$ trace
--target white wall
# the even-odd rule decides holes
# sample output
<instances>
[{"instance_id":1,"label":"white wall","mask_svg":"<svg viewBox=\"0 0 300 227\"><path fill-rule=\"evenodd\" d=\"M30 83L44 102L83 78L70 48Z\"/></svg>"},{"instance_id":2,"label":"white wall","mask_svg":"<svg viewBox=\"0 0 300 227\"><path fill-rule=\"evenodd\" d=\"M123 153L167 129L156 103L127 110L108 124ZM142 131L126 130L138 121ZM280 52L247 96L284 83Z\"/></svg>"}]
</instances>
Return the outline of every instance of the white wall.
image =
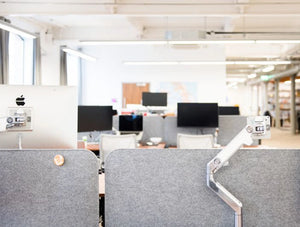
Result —
<instances>
[{"instance_id":1,"label":"white wall","mask_svg":"<svg viewBox=\"0 0 300 227\"><path fill-rule=\"evenodd\" d=\"M251 93L252 86L247 86L241 83L238 84L238 85L231 87L228 88L227 92L226 101L226 105L231 106L239 105L240 113L242 115L251 115L256 114L256 109L252 111L251 102L255 100L256 102L256 92L255 94Z\"/></svg>"},{"instance_id":2,"label":"white wall","mask_svg":"<svg viewBox=\"0 0 300 227\"><path fill-rule=\"evenodd\" d=\"M114 106L121 109L122 87L122 82L151 82L158 82L162 81L175 82L187 82L192 81L198 84L198 102L219 102L219 104L225 104L226 88L225 73L226 69L226 65L207 65L197 66L193 65L155 66L129 66L123 65L123 61L176 61L180 60L193 61L225 61L224 47L220 45L211 45L193 49L176 49L169 46L150 46L146 45L120 46L99 46L95 47L85 46L82 51L98 58L97 62L91 62L85 61L83 78L84 82L83 86L84 90L83 103L89 105L95 104L102 105L112 105L112 98L119 100Z\"/></svg>"}]
</instances>

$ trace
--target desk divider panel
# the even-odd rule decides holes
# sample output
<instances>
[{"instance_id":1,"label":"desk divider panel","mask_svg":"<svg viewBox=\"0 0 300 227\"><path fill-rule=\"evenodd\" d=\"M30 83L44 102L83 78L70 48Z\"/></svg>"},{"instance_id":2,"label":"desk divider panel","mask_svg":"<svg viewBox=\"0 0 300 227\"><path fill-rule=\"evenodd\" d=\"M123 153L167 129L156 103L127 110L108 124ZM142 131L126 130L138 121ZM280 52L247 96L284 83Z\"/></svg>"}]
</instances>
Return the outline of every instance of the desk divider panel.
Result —
<instances>
[{"instance_id":1,"label":"desk divider panel","mask_svg":"<svg viewBox=\"0 0 300 227\"><path fill-rule=\"evenodd\" d=\"M119 130L119 115L115 115L114 114L113 119L112 125L114 129Z\"/></svg>"},{"instance_id":2,"label":"desk divider panel","mask_svg":"<svg viewBox=\"0 0 300 227\"><path fill-rule=\"evenodd\" d=\"M143 118L143 135L141 141L142 144L147 144L145 143L149 142L151 137L159 137L164 138L164 119L160 116L146 116L144 117Z\"/></svg>"},{"instance_id":3,"label":"desk divider panel","mask_svg":"<svg viewBox=\"0 0 300 227\"><path fill-rule=\"evenodd\" d=\"M187 127L177 127L177 117L170 116L163 118L160 116L143 116L143 136L141 140L142 145L150 141L150 137L161 137L163 142L165 142L167 147L170 146L177 146L177 134L180 133L194 135L211 134L214 136L215 130L216 128ZM218 144L225 146L246 126L247 122L247 116L231 115L233 116L219 116L219 134L217 140ZM119 121L118 116L113 116L113 127L119 130ZM257 145L259 141L255 141L253 145Z\"/></svg>"},{"instance_id":4,"label":"desk divider panel","mask_svg":"<svg viewBox=\"0 0 300 227\"><path fill-rule=\"evenodd\" d=\"M189 150L181 149L143 150L139 149L133 150L128 149L113 151L106 162L106 226L110 227L119 226L206 226L234 227L234 211L206 186L206 164L221 150L215 149ZM251 226L294 227L299 226L300 220L299 212L300 208L300 150L290 149L241 149L230 161L229 166L223 168L215 175L217 180L243 203L243 223L246 227Z\"/></svg>"},{"instance_id":5,"label":"desk divider panel","mask_svg":"<svg viewBox=\"0 0 300 227\"><path fill-rule=\"evenodd\" d=\"M177 127L177 117L166 117L164 120L164 140L163 140L166 144L166 146L177 146L177 135L178 133L196 135L200 135L202 134L200 128L196 127Z\"/></svg>"},{"instance_id":6,"label":"desk divider panel","mask_svg":"<svg viewBox=\"0 0 300 227\"><path fill-rule=\"evenodd\" d=\"M96 157L92 152L85 150L0 150L0 226L28 226L32 227L51 226L59 227L76 226L99 226L99 203L98 162ZM58 154L63 155L65 162L63 166L58 166L54 164L54 157Z\"/></svg>"},{"instance_id":7,"label":"desk divider panel","mask_svg":"<svg viewBox=\"0 0 300 227\"><path fill-rule=\"evenodd\" d=\"M218 142L221 146L225 146L242 130L247 124L247 118L246 116L242 116L231 115L227 116L219 116L219 132L217 140Z\"/></svg>"}]
</instances>

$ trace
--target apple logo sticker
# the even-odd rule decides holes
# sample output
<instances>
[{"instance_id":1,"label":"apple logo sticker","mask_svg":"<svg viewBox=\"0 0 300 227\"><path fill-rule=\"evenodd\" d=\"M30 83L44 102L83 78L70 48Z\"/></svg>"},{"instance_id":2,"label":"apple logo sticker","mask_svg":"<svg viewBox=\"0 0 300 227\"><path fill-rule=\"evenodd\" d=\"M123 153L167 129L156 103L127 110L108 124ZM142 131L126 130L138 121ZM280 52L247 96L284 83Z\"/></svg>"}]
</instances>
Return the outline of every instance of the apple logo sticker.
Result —
<instances>
[{"instance_id":1,"label":"apple logo sticker","mask_svg":"<svg viewBox=\"0 0 300 227\"><path fill-rule=\"evenodd\" d=\"M22 94L21 96L16 98L16 104L19 106L24 106L25 104L25 96L24 98Z\"/></svg>"}]
</instances>

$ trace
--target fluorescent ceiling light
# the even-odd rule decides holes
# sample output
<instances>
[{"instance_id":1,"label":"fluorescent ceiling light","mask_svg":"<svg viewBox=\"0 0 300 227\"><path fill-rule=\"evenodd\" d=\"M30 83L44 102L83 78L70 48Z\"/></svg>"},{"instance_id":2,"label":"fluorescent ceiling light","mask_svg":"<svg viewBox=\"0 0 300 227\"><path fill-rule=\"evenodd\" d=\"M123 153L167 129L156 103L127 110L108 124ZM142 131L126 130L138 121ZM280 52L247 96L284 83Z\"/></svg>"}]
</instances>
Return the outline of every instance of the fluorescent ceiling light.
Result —
<instances>
[{"instance_id":1,"label":"fluorescent ceiling light","mask_svg":"<svg viewBox=\"0 0 300 227\"><path fill-rule=\"evenodd\" d=\"M127 65L177 65L180 63L175 61L174 62L172 61L163 61L159 62L153 61L155 62L125 62L122 64Z\"/></svg>"},{"instance_id":2,"label":"fluorescent ceiling light","mask_svg":"<svg viewBox=\"0 0 300 227\"><path fill-rule=\"evenodd\" d=\"M256 43L260 43L269 44L267 43L272 44L272 43L279 44L289 44L296 43L294 44L300 43L300 40L256 40Z\"/></svg>"},{"instance_id":3,"label":"fluorescent ceiling light","mask_svg":"<svg viewBox=\"0 0 300 227\"><path fill-rule=\"evenodd\" d=\"M179 64L184 65L227 65L234 64L234 62L228 61L182 61L178 62Z\"/></svg>"},{"instance_id":4,"label":"fluorescent ceiling light","mask_svg":"<svg viewBox=\"0 0 300 227\"><path fill-rule=\"evenodd\" d=\"M74 50L69 48L63 48L62 50L67 53L72 54L70 55L74 55L87 60L92 61L96 61L96 58L93 57L83 53L79 51Z\"/></svg>"},{"instance_id":5,"label":"fluorescent ceiling light","mask_svg":"<svg viewBox=\"0 0 300 227\"><path fill-rule=\"evenodd\" d=\"M33 39L37 38L37 35L35 35L31 33L19 28L12 25L6 22L0 20L0 28L7 31L14 33L21 36L25 38L29 38Z\"/></svg>"},{"instance_id":6,"label":"fluorescent ceiling light","mask_svg":"<svg viewBox=\"0 0 300 227\"><path fill-rule=\"evenodd\" d=\"M237 88L237 84L239 83L236 82L232 82L234 83L230 83L226 86L228 87L231 88L229 87Z\"/></svg>"},{"instance_id":7,"label":"fluorescent ceiling light","mask_svg":"<svg viewBox=\"0 0 300 227\"><path fill-rule=\"evenodd\" d=\"M164 45L169 43L166 41L150 41L152 40L147 41L147 40L136 41L132 40L134 41L80 41L80 44L85 45L138 45L142 44L155 45Z\"/></svg>"},{"instance_id":8,"label":"fluorescent ceiling light","mask_svg":"<svg viewBox=\"0 0 300 227\"><path fill-rule=\"evenodd\" d=\"M263 69L262 68L262 72L270 72L274 70L275 66L273 65L269 65L271 66L268 66Z\"/></svg>"},{"instance_id":9,"label":"fluorescent ceiling light","mask_svg":"<svg viewBox=\"0 0 300 227\"><path fill-rule=\"evenodd\" d=\"M242 83L246 81L246 78L238 78L235 77L231 78L226 78L226 82L231 82Z\"/></svg>"},{"instance_id":10,"label":"fluorescent ceiling light","mask_svg":"<svg viewBox=\"0 0 300 227\"><path fill-rule=\"evenodd\" d=\"M237 44L241 43L239 44L245 43L243 44L255 43L255 40L198 40L194 41L169 41L169 44L177 45L184 44L182 45L193 44Z\"/></svg>"},{"instance_id":11,"label":"fluorescent ceiling light","mask_svg":"<svg viewBox=\"0 0 300 227\"><path fill-rule=\"evenodd\" d=\"M267 65L271 64L275 65L284 64L291 64L291 61L235 61L235 64L241 64L245 65L244 64L250 65L254 64L252 65Z\"/></svg>"},{"instance_id":12,"label":"fluorescent ceiling light","mask_svg":"<svg viewBox=\"0 0 300 227\"><path fill-rule=\"evenodd\" d=\"M248 75L248 78L251 79L256 77L258 75L255 73Z\"/></svg>"},{"instance_id":13,"label":"fluorescent ceiling light","mask_svg":"<svg viewBox=\"0 0 300 227\"><path fill-rule=\"evenodd\" d=\"M115 41L107 40L83 40L79 41L81 45L138 45L142 44L155 45L164 45L168 44L175 45L184 45L211 44L254 44L256 43L261 44L259 43L266 44L291 44L296 43L294 44L300 43L300 40L176 40L143 40L113 40Z\"/></svg>"},{"instance_id":14,"label":"fluorescent ceiling light","mask_svg":"<svg viewBox=\"0 0 300 227\"><path fill-rule=\"evenodd\" d=\"M247 65L251 64L260 65L279 64L291 64L291 61L127 61L122 63L125 65L227 65L240 64Z\"/></svg>"}]
</instances>

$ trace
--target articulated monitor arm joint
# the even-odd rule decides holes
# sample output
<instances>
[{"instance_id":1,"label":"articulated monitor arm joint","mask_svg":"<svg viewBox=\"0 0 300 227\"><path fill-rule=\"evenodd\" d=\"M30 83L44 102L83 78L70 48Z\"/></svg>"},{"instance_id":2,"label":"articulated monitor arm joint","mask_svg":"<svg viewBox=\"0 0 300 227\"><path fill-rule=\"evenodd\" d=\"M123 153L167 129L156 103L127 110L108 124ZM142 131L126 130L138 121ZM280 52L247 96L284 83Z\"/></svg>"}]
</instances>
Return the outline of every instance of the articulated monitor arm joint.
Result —
<instances>
[{"instance_id":1,"label":"articulated monitor arm joint","mask_svg":"<svg viewBox=\"0 0 300 227\"><path fill-rule=\"evenodd\" d=\"M235 211L235 227L242 227L242 203L226 189L219 183L214 180L214 174L229 161L230 158L239 150L242 145L250 145L253 143L253 139L270 138L270 118L267 116L260 116L256 117L248 117L247 122L248 123L246 127L242 129L238 135L222 150L207 164L207 186L213 191L226 203Z\"/></svg>"}]
</instances>

